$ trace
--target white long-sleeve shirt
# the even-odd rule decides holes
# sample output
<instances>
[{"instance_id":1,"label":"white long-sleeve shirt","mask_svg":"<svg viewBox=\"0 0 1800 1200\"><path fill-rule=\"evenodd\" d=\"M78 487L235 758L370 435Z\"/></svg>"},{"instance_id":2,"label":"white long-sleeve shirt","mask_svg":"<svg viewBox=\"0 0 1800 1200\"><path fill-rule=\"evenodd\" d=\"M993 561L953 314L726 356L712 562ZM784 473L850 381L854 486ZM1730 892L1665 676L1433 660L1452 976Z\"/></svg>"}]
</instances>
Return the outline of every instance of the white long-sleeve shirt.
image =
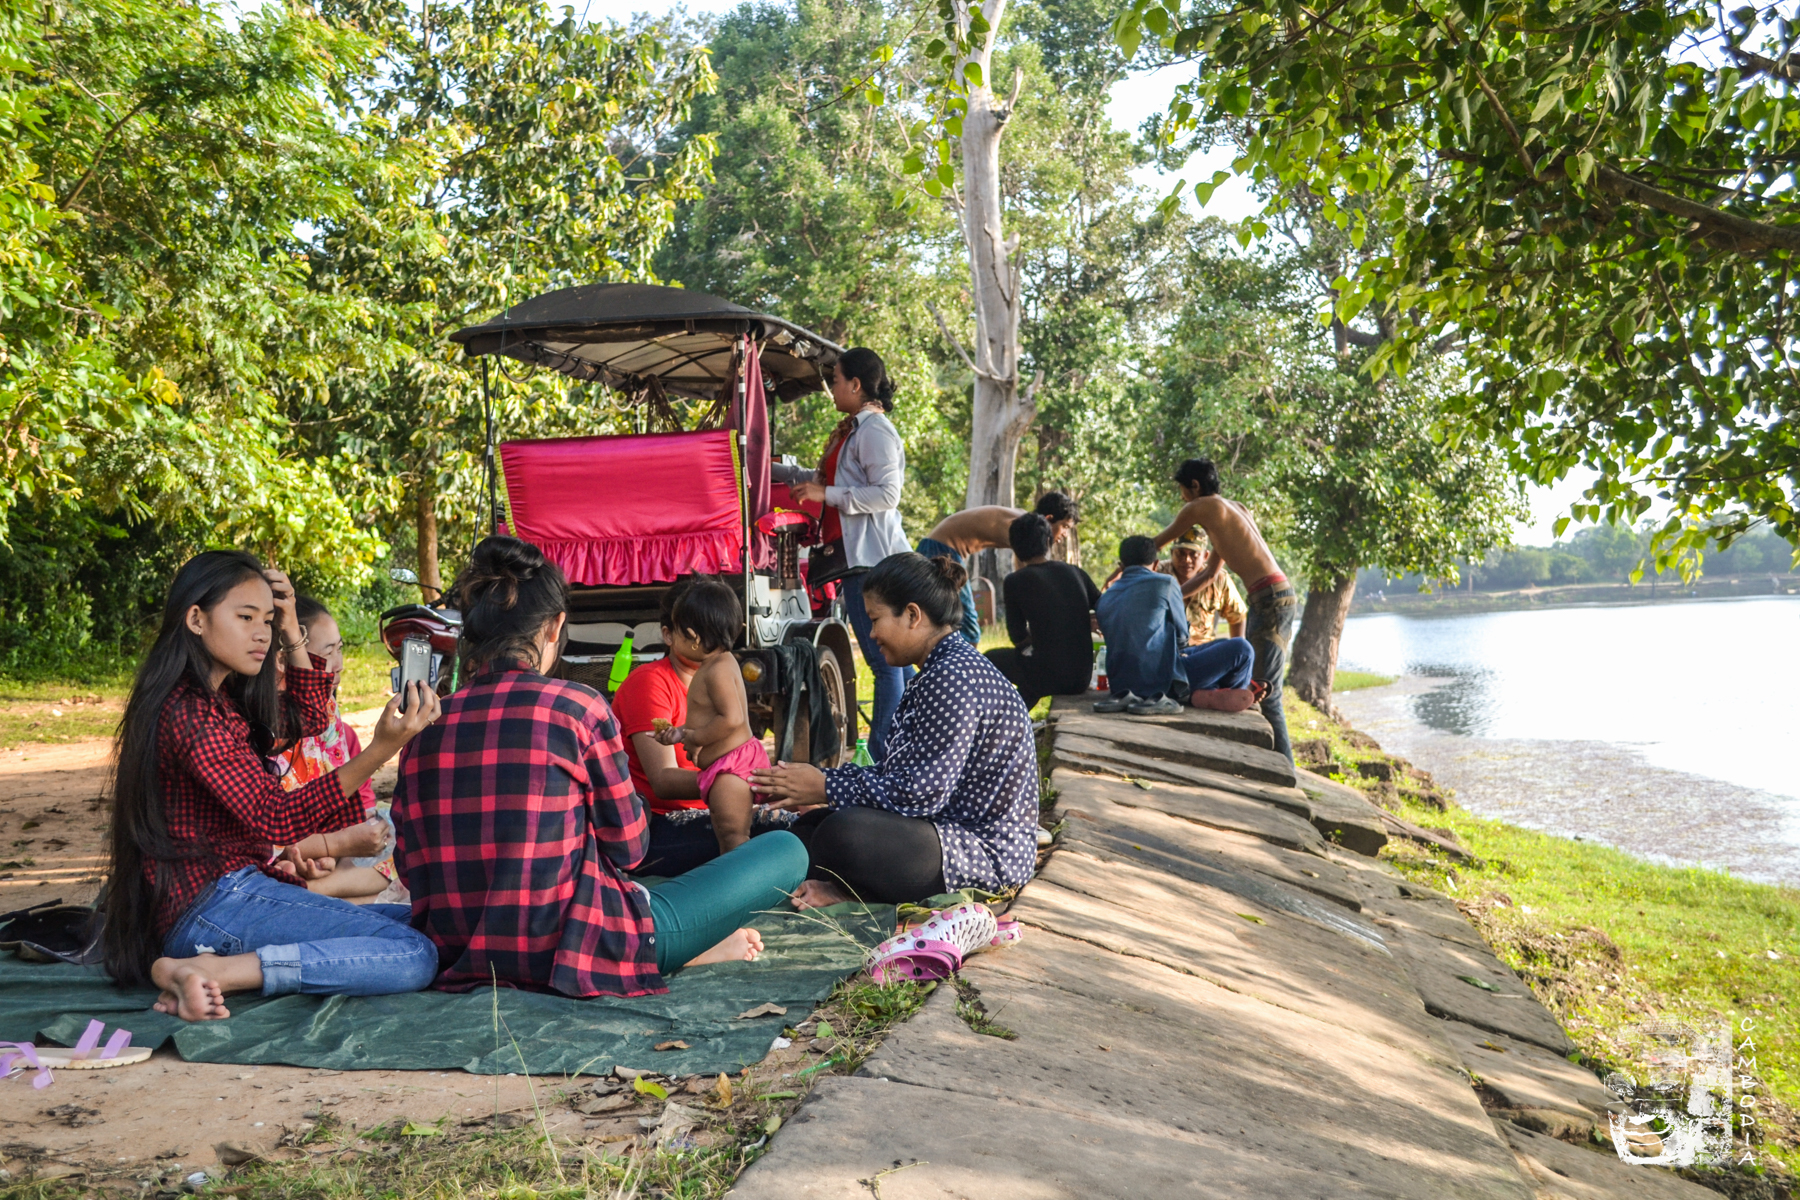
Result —
<instances>
[{"instance_id":1,"label":"white long-sleeve shirt","mask_svg":"<svg viewBox=\"0 0 1800 1200\"><path fill-rule=\"evenodd\" d=\"M835 483L826 486L825 503L839 512L847 561L851 567L873 567L887 556L912 550L897 512L905 477L905 448L896 428L883 412L863 411L839 452ZM784 483L825 482L816 469L775 464L771 472L773 480Z\"/></svg>"}]
</instances>

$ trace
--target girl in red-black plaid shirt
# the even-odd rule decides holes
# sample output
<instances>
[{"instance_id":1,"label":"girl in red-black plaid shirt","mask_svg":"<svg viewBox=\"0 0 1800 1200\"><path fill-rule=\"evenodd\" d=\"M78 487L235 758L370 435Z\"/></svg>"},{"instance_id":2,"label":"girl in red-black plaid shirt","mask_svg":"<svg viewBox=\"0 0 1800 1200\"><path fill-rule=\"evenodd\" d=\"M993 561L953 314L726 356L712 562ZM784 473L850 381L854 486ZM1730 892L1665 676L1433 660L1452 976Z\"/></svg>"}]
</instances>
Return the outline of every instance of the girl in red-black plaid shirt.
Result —
<instances>
[{"instance_id":1,"label":"girl in red-black plaid shirt","mask_svg":"<svg viewBox=\"0 0 1800 1200\"><path fill-rule=\"evenodd\" d=\"M138 671L118 737L110 869L103 938L108 969L122 984L153 982L164 991L155 1008L195 1021L228 1017L224 995L247 990L362 995L415 990L428 985L438 966L432 943L405 923L405 906L359 906L308 891L293 875L275 870L273 848L361 824L364 814L358 788L441 712L437 697L418 685L389 702L366 751L294 792L285 791L270 765L270 754L326 727L333 677L305 648L290 581L243 552L210 551L184 564L170 587L158 637ZM277 691L275 649L287 657L287 701Z\"/></svg>"},{"instance_id":2,"label":"girl in red-black plaid shirt","mask_svg":"<svg viewBox=\"0 0 1800 1200\"><path fill-rule=\"evenodd\" d=\"M457 991L497 983L582 997L642 995L666 991L662 977L687 964L754 959L762 946L757 931L743 927L753 913L782 906L807 873L807 852L791 832L771 831L686 874L647 888L625 876L647 852L648 826L643 800L634 792L617 724L606 700L590 687L551 677L568 613L564 573L533 545L509 537L489 537L479 544L451 592L463 617L469 682L446 701L443 717L404 752L391 812L397 831L396 861L413 898L413 920L436 944L442 965L438 987Z\"/></svg>"}]
</instances>

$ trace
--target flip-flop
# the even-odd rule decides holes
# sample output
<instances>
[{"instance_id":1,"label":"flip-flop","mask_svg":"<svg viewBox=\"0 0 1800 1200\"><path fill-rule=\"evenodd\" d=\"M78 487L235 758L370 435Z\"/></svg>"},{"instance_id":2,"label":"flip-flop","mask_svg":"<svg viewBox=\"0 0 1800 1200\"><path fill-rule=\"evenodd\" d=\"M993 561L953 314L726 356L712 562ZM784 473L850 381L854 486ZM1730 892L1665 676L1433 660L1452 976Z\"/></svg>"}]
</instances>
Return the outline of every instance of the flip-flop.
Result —
<instances>
[{"instance_id":1,"label":"flip-flop","mask_svg":"<svg viewBox=\"0 0 1800 1200\"><path fill-rule=\"evenodd\" d=\"M147 1060L152 1054L151 1047L130 1047L131 1031L117 1028L98 1055L94 1053L105 1026L99 1020L91 1020L76 1046L71 1048L53 1047L40 1048L29 1042L0 1043L0 1062L0 1080L34 1067L38 1071L33 1080L33 1089L42 1089L52 1082L51 1068L85 1070L96 1070L136 1064Z\"/></svg>"},{"instance_id":2,"label":"flip-flop","mask_svg":"<svg viewBox=\"0 0 1800 1200\"><path fill-rule=\"evenodd\" d=\"M930 939L949 943L956 947L960 956L964 957L988 945L997 933L997 923L993 913L983 904L973 902L935 913L923 923L878 945L871 953L870 958L885 954L910 941Z\"/></svg>"},{"instance_id":3,"label":"flip-flop","mask_svg":"<svg viewBox=\"0 0 1800 1200\"><path fill-rule=\"evenodd\" d=\"M954 975L961 965L962 956L955 944L927 939L911 939L909 943L878 957L872 957L867 967L876 984L906 981L922 981L941 980Z\"/></svg>"}]
</instances>

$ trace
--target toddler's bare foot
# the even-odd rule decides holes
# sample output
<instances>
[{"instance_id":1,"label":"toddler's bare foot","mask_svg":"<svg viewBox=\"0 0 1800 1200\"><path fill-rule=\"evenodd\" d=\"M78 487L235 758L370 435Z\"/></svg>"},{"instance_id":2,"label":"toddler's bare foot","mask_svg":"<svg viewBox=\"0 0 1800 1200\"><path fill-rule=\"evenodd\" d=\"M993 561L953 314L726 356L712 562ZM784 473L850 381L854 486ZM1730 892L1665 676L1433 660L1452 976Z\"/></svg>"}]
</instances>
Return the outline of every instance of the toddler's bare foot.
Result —
<instances>
[{"instance_id":1,"label":"toddler's bare foot","mask_svg":"<svg viewBox=\"0 0 1800 1200\"><path fill-rule=\"evenodd\" d=\"M159 1012L179 1016L188 1022L229 1018L230 1014L225 1005L221 986L212 976L211 965L218 956L203 955L192 959L159 958L153 964L151 973L153 982L163 990L152 1008Z\"/></svg>"},{"instance_id":2,"label":"toddler's bare foot","mask_svg":"<svg viewBox=\"0 0 1800 1200\"><path fill-rule=\"evenodd\" d=\"M791 902L794 907L802 910L815 907L822 907L854 900L854 896L839 885L827 881L807 880L791 895Z\"/></svg>"},{"instance_id":3,"label":"toddler's bare foot","mask_svg":"<svg viewBox=\"0 0 1800 1200\"><path fill-rule=\"evenodd\" d=\"M741 928L712 948L685 964L691 966L730 961L755 961L764 947L759 931L751 928Z\"/></svg>"}]
</instances>

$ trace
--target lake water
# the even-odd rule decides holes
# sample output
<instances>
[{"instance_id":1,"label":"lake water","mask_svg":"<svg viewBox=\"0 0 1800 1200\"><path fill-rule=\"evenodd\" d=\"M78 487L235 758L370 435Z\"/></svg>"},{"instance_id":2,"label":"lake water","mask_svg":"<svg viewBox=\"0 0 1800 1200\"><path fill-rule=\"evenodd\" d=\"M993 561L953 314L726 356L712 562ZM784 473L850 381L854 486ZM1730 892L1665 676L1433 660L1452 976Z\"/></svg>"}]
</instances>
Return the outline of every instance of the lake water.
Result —
<instances>
[{"instance_id":1,"label":"lake water","mask_svg":"<svg viewBox=\"0 0 1800 1200\"><path fill-rule=\"evenodd\" d=\"M1395 686L1342 693L1336 700L1350 722L1457 789L1459 801L1473 811L1546 831L1607 842L1663 861L1719 867L1749 878L1800 886L1800 597L1770 597L1621 606L1588 606L1438 617L1379 614L1351 618L1345 626L1340 666L1402 677Z\"/></svg>"}]
</instances>

